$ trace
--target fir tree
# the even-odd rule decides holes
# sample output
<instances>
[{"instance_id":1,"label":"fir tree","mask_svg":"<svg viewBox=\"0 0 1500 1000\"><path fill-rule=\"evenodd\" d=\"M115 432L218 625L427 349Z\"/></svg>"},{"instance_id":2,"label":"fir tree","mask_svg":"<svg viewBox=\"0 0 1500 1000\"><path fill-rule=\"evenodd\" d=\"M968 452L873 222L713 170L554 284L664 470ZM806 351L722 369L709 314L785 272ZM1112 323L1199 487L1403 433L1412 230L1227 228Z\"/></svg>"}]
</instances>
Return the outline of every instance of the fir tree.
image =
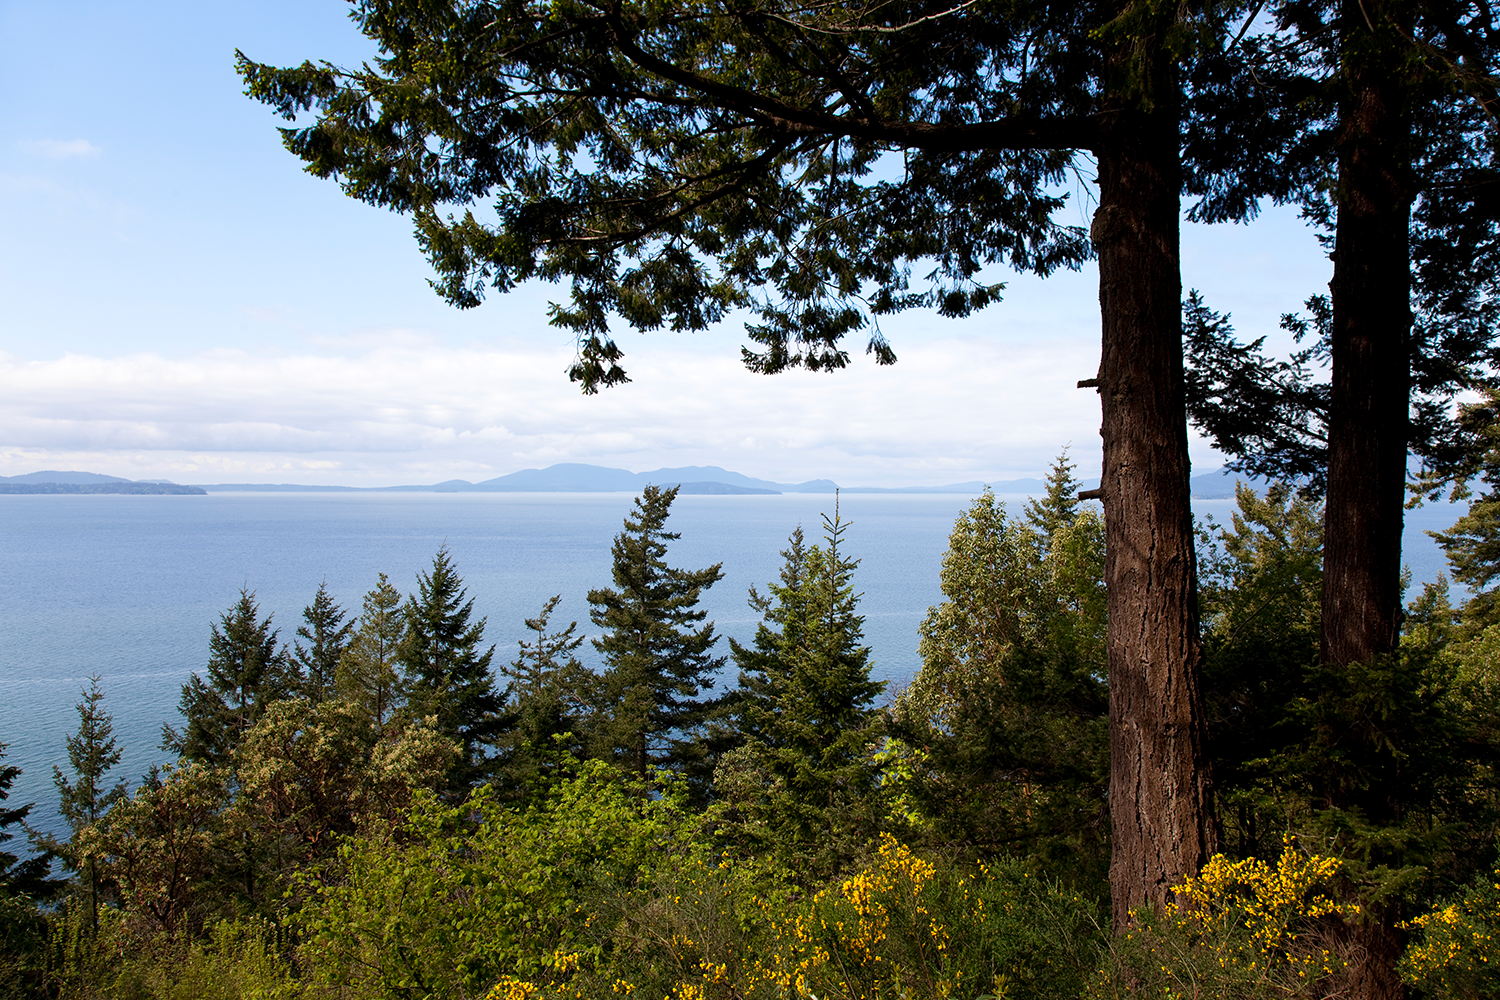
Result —
<instances>
[{"instance_id":1,"label":"fir tree","mask_svg":"<svg viewBox=\"0 0 1500 1000\"><path fill-rule=\"evenodd\" d=\"M599 727L594 739L602 751L644 777L656 766L684 769L703 762L707 749L696 740L697 728L706 721L714 705L698 696L708 686L725 659L710 654L717 640L712 621L702 625L707 613L696 608L702 592L723 577L720 563L697 571L669 567L665 560L668 544L681 536L663 529L678 489L646 486L612 545L614 589L594 589L588 595L592 622L605 631L592 645L604 656Z\"/></svg>"},{"instance_id":2,"label":"fir tree","mask_svg":"<svg viewBox=\"0 0 1500 1000\"><path fill-rule=\"evenodd\" d=\"M870 679L869 648L862 644L863 618L856 613L860 596L853 591L852 575L859 562L840 553L848 523L841 519L836 501L834 517L823 516L825 545L806 548L800 526L791 536L778 583L769 584L769 597L752 590L751 605L762 613L752 650L730 640L735 660L740 669L742 729L750 739L747 749L768 779L761 797L762 819L779 845L803 852L811 846L820 855L838 854L841 836L853 830L856 811L873 789L875 773L867 755L873 701L885 685Z\"/></svg>"},{"instance_id":3,"label":"fir tree","mask_svg":"<svg viewBox=\"0 0 1500 1000\"><path fill-rule=\"evenodd\" d=\"M272 628L272 614L261 619L254 593L242 588L238 602L212 626L207 678L195 673L183 687L179 708L187 723L181 734L170 726L164 727L163 747L177 750L183 757L216 765L230 765L235 747L271 702L291 695L295 688L295 674L285 653L277 647L278 631Z\"/></svg>"},{"instance_id":4,"label":"fir tree","mask_svg":"<svg viewBox=\"0 0 1500 1000\"><path fill-rule=\"evenodd\" d=\"M507 696L507 720L511 727L504 740L506 747L504 771L510 785L523 790L545 769L559 739L571 733L567 749L580 754L586 741L585 718L594 677L574 655L586 638L577 632L577 621L553 631L550 620L562 596L557 594L545 603L536 618L524 620L526 628L534 635L531 641L519 640L517 657L499 671L510 680Z\"/></svg>"},{"instance_id":5,"label":"fir tree","mask_svg":"<svg viewBox=\"0 0 1500 1000\"><path fill-rule=\"evenodd\" d=\"M90 928L97 931L101 889L101 879L96 860L74 849L81 833L96 824L107 811L128 794L123 779L109 786L105 776L120 760L122 753L113 735L113 718L103 707L103 693L99 686L100 676L92 675L77 707L79 722L77 733L67 738L66 744L72 779L55 765L53 779L59 793L59 811L73 833L68 844L48 844L63 860L66 867L79 875L79 893L87 907Z\"/></svg>"},{"instance_id":6,"label":"fir tree","mask_svg":"<svg viewBox=\"0 0 1500 1000\"><path fill-rule=\"evenodd\" d=\"M300 678L302 693L316 704L335 693L337 668L355 625L354 621L346 621L346 613L329 592L325 581L320 584L312 603L303 610L304 624L297 629L297 636L310 644L306 647L295 641L292 658Z\"/></svg>"},{"instance_id":7,"label":"fir tree","mask_svg":"<svg viewBox=\"0 0 1500 1000\"><path fill-rule=\"evenodd\" d=\"M458 794L485 780L493 762L490 757L502 727L502 697L496 692L490 668L495 646L481 652L486 619L473 620L473 599L466 600L466 591L445 545L435 555L431 571L418 575L418 592L407 600L403 610L405 630L398 653L407 683L407 711L414 716L435 718L438 732L461 743L461 756L450 779L450 791Z\"/></svg>"},{"instance_id":8,"label":"fir tree","mask_svg":"<svg viewBox=\"0 0 1500 1000\"><path fill-rule=\"evenodd\" d=\"M1052 537L1075 520L1079 502L1078 494L1080 483L1074 475L1075 465L1070 461L1066 446L1049 469L1044 495L1028 500L1024 509L1028 521L1038 535L1040 551L1045 554L1049 548Z\"/></svg>"},{"instance_id":9,"label":"fir tree","mask_svg":"<svg viewBox=\"0 0 1500 1000\"><path fill-rule=\"evenodd\" d=\"M362 614L337 666L336 684L341 697L362 713L375 734L383 733L393 713L402 703L403 684L399 669L400 645L407 626L401 610L402 594L388 582L387 574L381 573L376 587L364 596Z\"/></svg>"}]
</instances>

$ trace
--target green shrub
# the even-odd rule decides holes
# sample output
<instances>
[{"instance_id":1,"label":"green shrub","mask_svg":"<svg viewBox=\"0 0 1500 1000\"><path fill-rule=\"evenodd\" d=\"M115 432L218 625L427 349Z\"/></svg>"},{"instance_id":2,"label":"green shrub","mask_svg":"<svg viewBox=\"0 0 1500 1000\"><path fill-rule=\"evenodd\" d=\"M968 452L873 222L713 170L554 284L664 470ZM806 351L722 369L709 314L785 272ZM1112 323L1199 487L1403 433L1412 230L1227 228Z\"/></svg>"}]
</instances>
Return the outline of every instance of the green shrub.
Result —
<instances>
[{"instance_id":1,"label":"green shrub","mask_svg":"<svg viewBox=\"0 0 1500 1000\"><path fill-rule=\"evenodd\" d=\"M1416 932L1399 966L1403 980L1420 989L1423 996L1441 1000L1478 1000L1500 996L1500 868L1493 873L1482 876L1456 901L1438 905L1407 925Z\"/></svg>"}]
</instances>

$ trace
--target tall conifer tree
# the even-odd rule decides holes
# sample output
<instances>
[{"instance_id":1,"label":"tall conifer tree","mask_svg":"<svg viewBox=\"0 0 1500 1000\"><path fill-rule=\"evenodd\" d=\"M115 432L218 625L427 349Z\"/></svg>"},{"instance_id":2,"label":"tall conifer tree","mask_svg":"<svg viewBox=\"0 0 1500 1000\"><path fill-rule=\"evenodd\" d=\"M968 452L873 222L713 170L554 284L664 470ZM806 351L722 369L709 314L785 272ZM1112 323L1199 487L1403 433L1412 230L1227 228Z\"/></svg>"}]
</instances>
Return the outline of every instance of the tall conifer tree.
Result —
<instances>
[{"instance_id":1,"label":"tall conifer tree","mask_svg":"<svg viewBox=\"0 0 1500 1000\"><path fill-rule=\"evenodd\" d=\"M696 740L696 728L708 718L712 702L699 696L725 661L711 654L717 639L712 621L702 625L707 613L696 608L702 592L723 577L720 563L696 571L673 568L665 560L668 544L681 534L664 530L678 487L665 488L646 486L612 545L614 587L590 590L591 621L605 631L592 643L604 658L599 719L594 739L601 750L644 777L657 765L683 770L700 763L705 753Z\"/></svg>"},{"instance_id":2,"label":"tall conifer tree","mask_svg":"<svg viewBox=\"0 0 1500 1000\"><path fill-rule=\"evenodd\" d=\"M587 741L587 711L597 678L580 663L575 654L586 638L577 634L577 621L556 629L550 621L562 595L557 595L547 600L536 617L524 621L533 638L519 640L517 657L499 671L509 679L506 704L507 721L511 727L503 739L506 749L503 772L516 790L523 790L547 765L558 738L571 734L568 749L581 754Z\"/></svg>"},{"instance_id":3,"label":"tall conifer tree","mask_svg":"<svg viewBox=\"0 0 1500 1000\"><path fill-rule=\"evenodd\" d=\"M461 757L450 780L450 791L458 795L487 778L493 762L491 754L501 730L503 703L490 669L495 647L483 648L486 619L473 617L473 607L445 545L435 555L431 570L418 575L418 590L404 605L405 632L398 652L407 683L407 711L419 717L435 717L438 732L461 742Z\"/></svg>"},{"instance_id":4,"label":"tall conifer tree","mask_svg":"<svg viewBox=\"0 0 1500 1000\"><path fill-rule=\"evenodd\" d=\"M403 704L404 690L399 665L402 639L405 633L405 621L401 611L402 595L389 581L385 573L380 573L377 586L364 596L361 616L337 667L337 687L341 697L360 710L376 735L383 733L394 712Z\"/></svg>"}]
</instances>

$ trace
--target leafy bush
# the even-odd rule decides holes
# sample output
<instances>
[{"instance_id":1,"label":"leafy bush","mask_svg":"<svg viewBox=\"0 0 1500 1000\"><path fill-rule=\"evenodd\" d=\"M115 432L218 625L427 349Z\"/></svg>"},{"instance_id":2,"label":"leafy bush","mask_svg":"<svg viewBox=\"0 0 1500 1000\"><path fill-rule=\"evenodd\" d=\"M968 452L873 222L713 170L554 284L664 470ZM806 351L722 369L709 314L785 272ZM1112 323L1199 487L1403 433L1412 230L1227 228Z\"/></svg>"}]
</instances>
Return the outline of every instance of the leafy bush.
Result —
<instances>
[{"instance_id":1,"label":"leafy bush","mask_svg":"<svg viewBox=\"0 0 1500 1000\"><path fill-rule=\"evenodd\" d=\"M595 885L630 885L680 839L676 830L685 820L672 784L654 788L624 779L603 761L579 764L576 777L558 781L536 803L523 807L500 805L485 787L454 808L430 796L418 802L402 841L381 836L348 840L321 882L308 879L309 898L296 923L305 937L299 955L312 980L370 997L471 997L505 978L546 983L566 979L583 959L598 958L587 937Z\"/></svg>"},{"instance_id":2,"label":"leafy bush","mask_svg":"<svg viewBox=\"0 0 1500 1000\"><path fill-rule=\"evenodd\" d=\"M1096 997L1156 996L1168 1000L1255 1000L1278 997L1324 996L1317 986L1344 971L1347 963L1324 932L1328 918L1357 915L1359 907L1334 900L1325 890L1340 868L1338 859L1303 854L1289 836L1275 865L1253 857L1236 862L1216 854L1197 875L1174 887L1176 898L1160 916L1137 911L1136 926L1113 941L1111 959L1094 991Z\"/></svg>"},{"instance_id":3,"label":"leafy bush","mask_svg":"<svg viewBox=\"0 0 1500 1000\"><path fill-rule=\"evenodd\" d=\"M1500 996L1500 868L1493 873L1480 878L1456 901L1437 906L1409 922L1408 927L1416 932L1401 962L1400 970L1404 981L1421 989L1422 995L1442 1000L1462 1000Z\"/></svg>"}]
</instances>

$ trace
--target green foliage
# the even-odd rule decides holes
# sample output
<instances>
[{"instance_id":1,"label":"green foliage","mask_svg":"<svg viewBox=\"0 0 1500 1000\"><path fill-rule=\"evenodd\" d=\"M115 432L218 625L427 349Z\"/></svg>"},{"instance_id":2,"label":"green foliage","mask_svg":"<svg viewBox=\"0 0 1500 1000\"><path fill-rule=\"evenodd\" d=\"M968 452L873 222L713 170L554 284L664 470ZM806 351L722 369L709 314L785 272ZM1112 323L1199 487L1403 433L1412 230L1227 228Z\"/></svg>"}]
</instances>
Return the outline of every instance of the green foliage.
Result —
<instances>
[{"instance_id":1,"label":"green foliage","mask_svg":"<svg viewBox=\"0 0 1500 1000\"><path fill-rule=\"evenodd\" d=\"M898 700L893 730L900 740L890 749L906 811L937 838L989 851L1026 849L1047 858L1066 859L1073 876L1100 879L1107 826L1103 795L1108 779L1107 694L1104 644L1103 525L1097 511L1073 510L1066 493L1074 487L1065 457L1054 467L1049 500L1035 506L1026 522L1013 521L988 490L957 520L941 570L945 602L931 609L921 627L922 670Z\"/></svg>"},{"instance_id":2,"label":"green foliage","mask_svg":"<svg viewBox=\"0 0 1500 1000\"><path fill-rule=\"evenodd\" d=\"M24 828L26 819L35 804L29 803L19 806L5 806L12 785L22 772L19 767L3 763L9 744L0 743L0 896L25 896L35 898L45 898L56 892L59 885L48 877L52 857L45 852L24 858L3 848L16 836L8 829L19 824Z\"/></svg>"},{"instance_id":3,"label":"green foliage","mask_svg":"<svg viewBox=\"0 0 1500 1000\"><path fill-rule=\"evenodd\" d=\"M44 914L30 896L0 889L0 998L7 1000L22 1000L44 995L47 924Z\"/></svg>"},{"instance_id":4,"label":"green foliage","mask_svg":"<svg viewBox=\"0 0 1500 1000\"><path fill-rule=\"evenodd\" d=\"M207 681L196 672L183 687L179 708L187 724L182 734L164 726L163 746L175 749L184 758L217 766L228 765L239 742L271 702L290 696L296 688L296 675L283 650L277 648L278 632L271 627L272 614L261 620L253 591L242 590L238 601L211 628Z\"/></svg>"},{"instance_id":5,"label":"green foliage","mask_svg":"<svg viewBox=\"0 0 1500 1000\"><path fill-rule=\"evenodd\" d=\"M646 486L612 545L614 587L590 590L591 620L604 633L592 643L603 657L605 667L600 680L600 704L593 737L600 751L644 779L658 766L695 771L703 765L705 752L695 729L708 719L713 703L699 696L725 661L710 654L717 640L712 621L702 625L707 613L696 608L702 592L723 577L719 563L697 571L674 568L665 563L668 544L681 536L664 528L678 489Z\"/></svg>"},{"instance_id":6,"label":"green foliage","mask_svg":"<svg viewBox=\"0 0 1500 1000\"><path fill-rule=\"evenodd\" d=\"M400 838L359 837L346 842L321 881L308 881L309 900L296 920L303 937L300 964L318 982L371 997L463 997L477 995L504 975L528 979L566 976L582 956L597 959L602 953L590 934L591 898L602 889L628 888L682 840L681 827L688 822L671 784L652 795L649 788L623 779L604 761L576 764L576 777L554 781L536 801L522 806L503 805L483 788L454 808L430 798L418 801Z\"/></svg>"},{"instance_id":7,"label":"green foliage","mask_svg":"<svg viewBox=\"0 0 1500 1000\"><path fill-rule=\"evenodd\" d=\"M300 693L315 702L332 696L335 690L338 665L347 646L355 623L345 620L347 614L328 591L325 580L320 584L313 600L303 611L304 624L298 627L297 636L310 644L306 648L299 642L295 642L291 657L301 679Z\"/></svg>"},{"instance_id":8,"label":"green foliage","mask_svg":"<svg viewBox=\"0 0 1500 1000\"><path fill-rule=\"evenodd\" d=\"M706 852L692 852L659 869L655 880L618 899L610 911L608 960L541 996L607 997L613 994L663 996L680 1000L776 1000L790 996L840 998L904 997L916 1000L971 996L999 996L1037 1000L1078 996L1095 965L1099 915L1091 904L1011 860L973 866L923 858L887 836L872 857L847 876L820 881L801 893L790 890L786 873L756 861L717 860ZM503 984L491 996L517 997L513 984Z\"/></svg>"},{"instance_id":9,"label":"green foliage","mask_svg":"<svg viewBox=\"0 0 1500 1000\"><path fill-rule=\"evenodd\" d=\"M1359 906L1335 901L1334 882L1341 863L1335 858L1306 854L1287 837L1275 864L1255 858L1233 861L1216 854L1199 873L1174 886L1174 898L1161 913L1135 911L1133 925L1110 942L1108 962L1088 995L1095 1000L1153 996L1173 1000L1262 1000L1342 996L1351 956L1337 933L1338 918L1357 919Z\"/></svg>"},{"instance_id":10,"label":"green foliage","mask_svg":"<svg viewBox=\"0 0 1500 1000\"><path fill-rule=\"evenodd\" d=\"M1204 695L1209 717L1209 748L1227 840L1241 856L1261 855L1278 844L1285 825L1286 774L1269 768L1276 756L1306 738L1307 732L1287 708L1312 694L1310 670L1318 655L1321 623L1322 559L1322 509L1284 485L1274 485L1263 497L1241 484L1236 488L1237 508L1230 527L1220 528L1210 521L1200 529L1199 588L1202 623Z\"/></svg>"},{"instance_id":11,"label":"green foliage","mask_svg":"<svg viewBox=\"0 0 1500 1000\"><path fill-rule=\"evenodd\" d=\"M543 775L556 758L555 749L561 739L570 751L581 753L588 741L585 729L596 678L573 655L586 638L576 634L576 621L557 631L550 631L550 620L562 595L556 595L546 602L536 618L525 620L525 625L534 635L533 641L519 640L517 657L499 671L511 681L507 693L506 712L511 725L502 740L503 749L498 781L513 793L523 793Z\"/></svg>"},{"instance_id":12,"label":"green foliage","mask_svg":"<svg viewBox=\"0 0 1500 1000\"><path fill-rule=\"evenodd\" d=\"M342 702L295 699L274 703L237 749L236 762L240 785L230 820L242 824L267 860L266 865L281 878L333 853L340 838L360 831L388 832L403 821L416 789L440 788L458 752L456 743L421 721L386 732L372 729L361 712Z\"/></svg>"},{"instance_id":13,"label":"green foliage","mask_svg":"<svg viewBox=\"0 0 1500 1000\"><path fill-rule=\"evenodd\" d=\"M1481 872L1468 886L1449 900L1441 901L1410 921L1413 938L1401 961L1402 980L1433 1000L1482 1000L1500 995L1500 870Z\"/></svg>"},{"instance_id":14,"label":"green foliage","mask_svg":"<svg viewBox=\"0 0 1500 1000\"><path fill-rule=\"evenodd\" d=\"M868 747L876 738L871 705L885 685L870 679L869 647L861 645L863 621L851 580L858 561L839 552L848 523L841 520L836 503L834 517L824 516L825 544L805 549L800 526L791 536L778 583L770 583L768 597L751 590L750 605L762 614L751 649L731 640L733 656L740 669L740 689L733 701L740 732L748 741L721 764L716 774L716 792L738 815L739 824L762 830L766 848L817 858L816 870L833 870L873 833L865 813L875 789L876 773Z\"/></svg>"},{"instance_id":15,"label":"green foliage","mask_svg":"<svg viewBox=\"0 0 1500 1000\"><path fill-rule=\"evenodd\" d=\"M1469 510L1446 531L1429 533L1444 550L1455 580L1469 587L1474 592L1463 608L1464 623L1472 633L1500 622L1500 595L1492 585L1500 572L1500 499L1491 492L1469 504Z\"/></svg>"},{"instance_id":16,"label":"green foliage","mask_svg":"<svg viewBox=\"0 0 1500 1000\"><path fill-rule=\"evenodd\" d=\"M403 684L399 669L400 644L405 632L405 622L400 610L402 596L389 582L385 573L380 573L377 586L364 596L362 613L355 623L355 629L337 665L336 686L340 698L362 713L371 728L383 732L395 712L403 703Z\"/></svg>"},{"instance_id":17,"label":"green foliage","mask_svg":"<svg viewBox=\"0 0 1500 1000\"><path fill-rule=\"evenodd\" d=\"M445 546L435 555L431 571L418 575L418 591L404 605L405 628L398 655L406 679L407 715L414 718L434 718L438 732L461 743L460 757L450 778L449 795L459 797L487 778L494 765L491 756L502 728L502 701L489 668L495 648L482 649L486 619L472 620L473 606Z\"/></svg>"},{"instance_id":18,"label":"green foliage","mask_svg":"<svg viewBox=\"0 0 1500 1000\"><path fill-rule=\"evenodd\" d=\"M89 916L90 929L97 927L99 907L104 888L95 860L80 855L75 848L80 833L93 825L128 793L123 779L110 786L106 782L106 775L120 759L122 752L113 736L113 718L103 707L103 693L99 686L100 677L93 674L76 707L79 718L78 733L67 738L66 744L72 779L54 766L54 783L59 793L59 812L73 833L68 844L49 840L47 845L78 878L73 889Z\"/></svg>"},{"instance_id":19,"label":"green foliage","mask_svg":"<svg viewBox=\"0 0 1500 1000\"><path fill-rule=\"evenodd\" d=\"M1499 715L1479 672L1465 669L1443 583L1429 586L1409 605L1397 654L1342 666L1319 663L1322 512L1284 486L1275 486L1263 498L1242 487L1232 528L1219 529L1202 555L1206 696L1212 721L1210 748L1228 846L1243 856L1264 855L1288 829L1321 843L1344 859L1344 891L1382 919L1397 919L1430 893L1467 881L1491 848L1496 819L1494 797L1475 790L1494 787Z\"/></svg>"},{"instance_id":20,"label":"green foliage","mask_svg":"<svg viewBox=\"0 0 1500 1000\"><path fill-rule=\"evenodd\" d=\"M221 811L229 798L226 772L196 760L153 771L131 795L117 803L98 823L80 832L76 846L83 856L95 862L104 877L117 886L129 933L142 938L181 931L195 932L224 898L220 887L224 877L225 831ZM239 874L240 865L232 860L227 874L232 878Z\"/></svg>"},{"instance_id":21,"label":"green foliage","mask_svg":"<svg viewBox=\"0 0 1500 1000\"><path fill-rule=\"evenodd\" d=\"M178 942L175 946L133 953L104 976L110 1000L316 1000L338 996L336 992L310 988L296 978L293 966L286 957L287 935L272 923L257 919L217 922L202 940Z\"/></svg>"}]
</instances>

